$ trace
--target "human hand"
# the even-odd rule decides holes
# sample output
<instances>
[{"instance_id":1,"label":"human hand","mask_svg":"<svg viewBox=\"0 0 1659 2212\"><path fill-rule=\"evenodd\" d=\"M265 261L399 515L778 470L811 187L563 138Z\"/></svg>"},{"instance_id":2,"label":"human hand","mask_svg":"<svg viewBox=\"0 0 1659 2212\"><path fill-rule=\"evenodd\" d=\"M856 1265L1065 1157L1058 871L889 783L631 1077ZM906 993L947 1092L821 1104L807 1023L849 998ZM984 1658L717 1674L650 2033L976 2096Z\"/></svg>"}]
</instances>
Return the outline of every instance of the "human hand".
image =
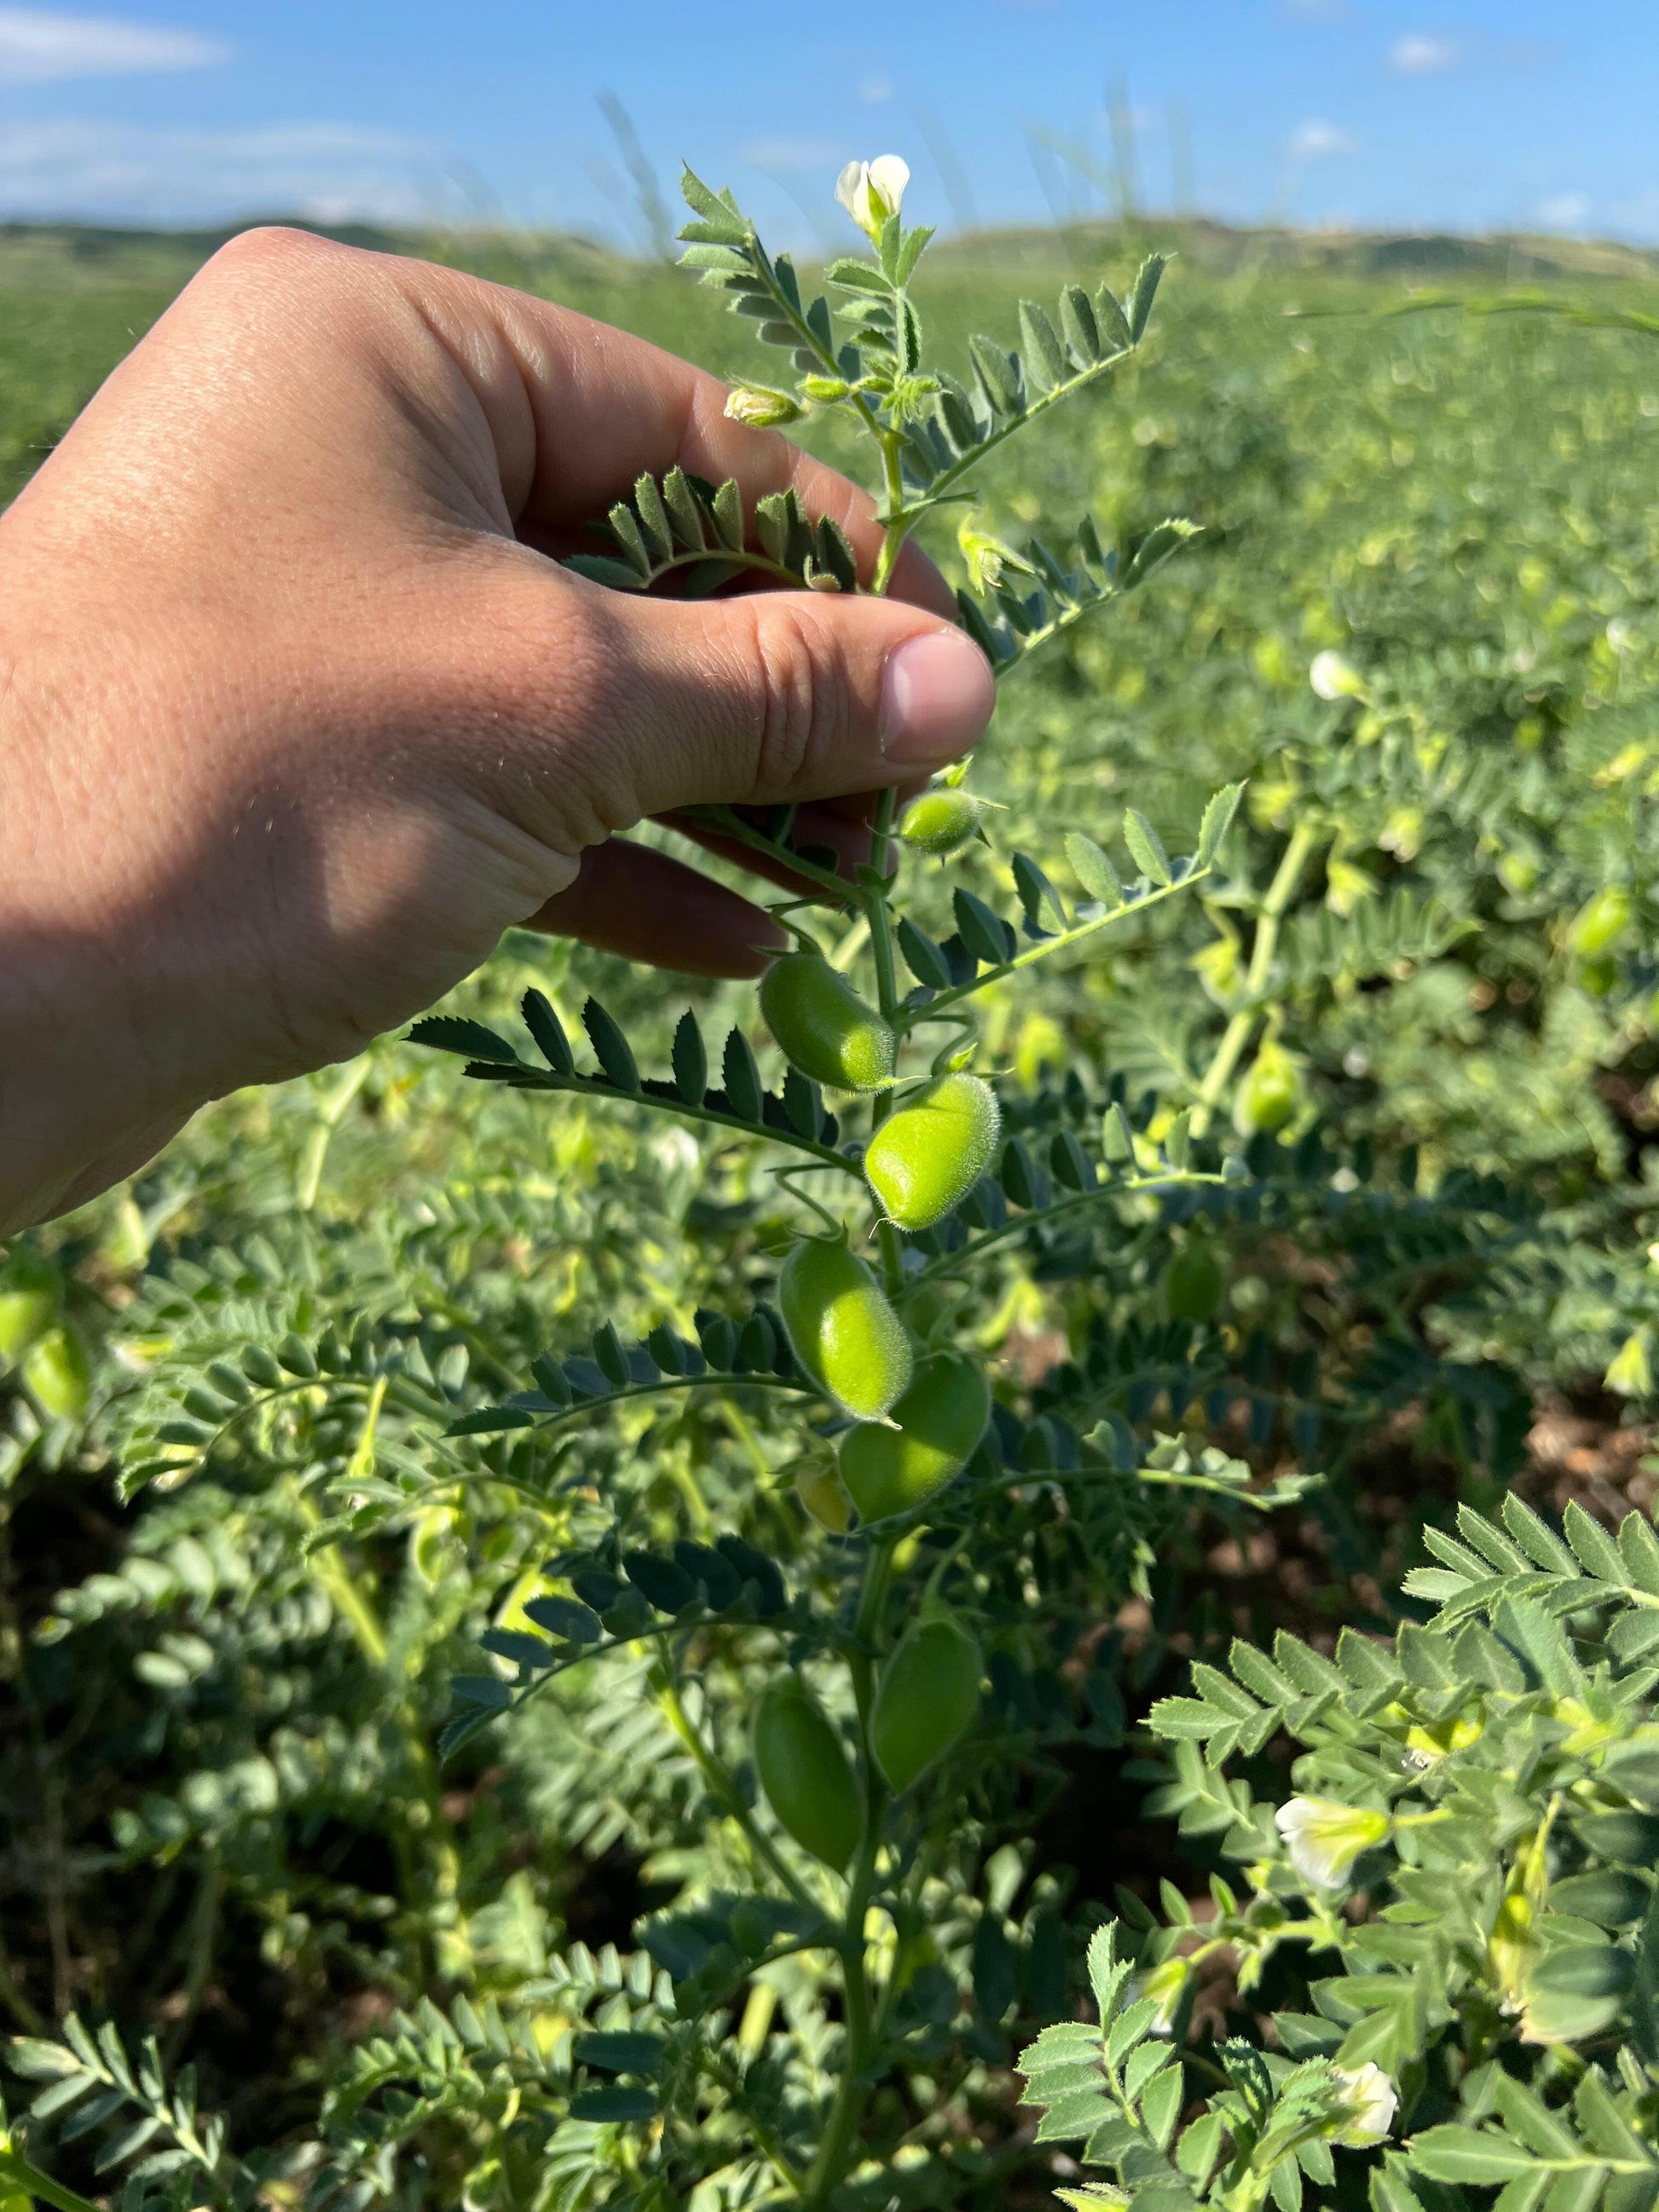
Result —
<instances>
[{"instance_id":1,"label":"human hand","mask_svg":"<svg viewBox=\"0 0 1659 2212\"><path fill-rule=\"evenodd\" d=\"M647 470L737 477L746 503L793 482L807 509L842 522L867 574L881 538L865 495L775 435L727 422L718 380L608 326L455 272L268 230L224 248L111 378L0 524L0 1232L79 1202L142 1164L207 1098L337 1060L429 1004L485 957L506 926L527 922L693 974L755 974L780 932L759 909L677 860L617 834L696 803L800 804L799 839L856 849L862 808L844 796L921 780L978 738L993 703L989 666L948 620L950 595L926 558L907 547L894 589L918 604L792 592L693 603L629 599L584 581L549 559Z\"/></svg>"}]
</instances>

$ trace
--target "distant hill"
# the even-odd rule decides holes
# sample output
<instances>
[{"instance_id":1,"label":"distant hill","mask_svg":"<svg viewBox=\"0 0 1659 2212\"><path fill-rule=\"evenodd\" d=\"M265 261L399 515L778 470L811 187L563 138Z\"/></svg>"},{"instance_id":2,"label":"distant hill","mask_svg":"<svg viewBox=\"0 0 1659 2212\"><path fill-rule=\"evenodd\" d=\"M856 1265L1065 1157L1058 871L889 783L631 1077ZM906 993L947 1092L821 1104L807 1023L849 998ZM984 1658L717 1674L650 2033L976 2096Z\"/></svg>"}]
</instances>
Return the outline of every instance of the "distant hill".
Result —
<instances>
[{"instance_id":1,"label":"distant hill","mask_svg":"<svg viewBox=\"0 0 1659 2212\"><path fill-rule=\"evenodd\" d=\"M1491 285L1577 278L1650 283L1659 275L1659 250L1540 234L1373 234L1231 226L1205 219L1147 216L1128 224L1096 221L1069 225L991 229L940 240L929 260L937 276L976 268L1063 273L1081 262L1121 261L1153 244L1175 249L1202 271L1221 276L1247 268L1339 276L1442 282L1463 276ZM362 224L326 226L275 215L208 228L173 229L55 223L0 223L0 284L88 286L158 283L174 289L229 238L262 221L281 222L366 248L422 256L481 269L506 280L560 288L561 281L623 281L640 266L614 250L577 235L521 232L414 232Z\"/></svg>"}]
</instances>

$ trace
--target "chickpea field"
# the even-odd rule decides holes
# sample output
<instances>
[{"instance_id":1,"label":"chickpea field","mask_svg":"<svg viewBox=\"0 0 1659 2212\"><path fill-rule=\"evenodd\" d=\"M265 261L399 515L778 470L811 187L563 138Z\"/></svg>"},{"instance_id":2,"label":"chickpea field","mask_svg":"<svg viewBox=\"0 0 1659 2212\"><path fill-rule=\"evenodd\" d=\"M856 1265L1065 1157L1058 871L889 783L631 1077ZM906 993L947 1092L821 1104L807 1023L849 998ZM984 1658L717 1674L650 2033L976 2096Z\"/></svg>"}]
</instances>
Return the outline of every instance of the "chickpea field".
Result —
<instances>
[{"instance_id":1,"label":"chickpea field","mask_svg":"<svg viewBox=\"0 0 1659 2212\"><path fill-rule=\"evenodd\" d=\"M878 1039L870 1071L839 1076L787 1006L516 932L428 1028L305 1081L221 1101L130 1186L8 1248L0 1292L0 2207L507 2212L908 2212L913 2207L1645 2212L1659 2202L1659 313L1635 253L1239 237L1191 224L944 242L922 253L877 191L867 274L799 272L858 301L867 389L843 375L730 203L690 180L694 276L563 242L400 242L620 324L775 398L815 380L788 431L872 486L864 406L893 465L919 422L955 446L908 477L916 535L969 596L1003 690L963 785L977 830L940 857L880 819L898 872L844 886L806 855L803 990L843 976ZM0 496L9 498L211 241L20 229L0 234ZM681 557L759 561L709 485L643 487L590 568L638 589ZM838 1372L811 1267L878 1303L891 1372ZM834 584L837 546L781 510L754 524L776 574ZM935 1194L896 1131L907 1113L961 1111L963 1170ZM794 335L769 356L721 300L764 280Z\"/></svg>"}]
</instances>

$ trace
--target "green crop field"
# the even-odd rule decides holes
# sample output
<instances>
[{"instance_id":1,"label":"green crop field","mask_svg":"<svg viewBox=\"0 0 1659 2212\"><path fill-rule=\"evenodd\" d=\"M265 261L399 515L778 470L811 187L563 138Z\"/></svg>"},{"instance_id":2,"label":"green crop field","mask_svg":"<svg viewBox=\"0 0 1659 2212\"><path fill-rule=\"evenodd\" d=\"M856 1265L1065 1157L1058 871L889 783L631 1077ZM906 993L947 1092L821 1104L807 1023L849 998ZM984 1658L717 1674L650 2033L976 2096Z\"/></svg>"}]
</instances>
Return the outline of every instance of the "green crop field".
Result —
<instances>
[{"instance_id":1,"label":"green crop field","mask_svg":"<svg viewBox=\"0 0 1659 2212\"><path fill-rule=\"evenodd\" d=\"M30 2080L7 2081L15 2122L47 2085L27 2154L81 2196L135 2207L1119 2206L1145 2185L1126 2166L1097 2199L1062 2127L1038 2138L1012 2069L1037 2033L1086 2017L1089 1937L1115 1914L1163 1973L1182 1912L1215 1914L1233 1948L1187 1977L1187 2096L1232 2079L1225 2034L1284 2057L1379 2063L1425 2129L1483 2142L1505 2068L1553 2109L1600 2065L1632 2120L1623 2212L1653 2202L1650 1881L1624 1921L1577 1911L1572 1942L1641 1956L1617 2030L1604 2007L1506 2045L1549 1981L1503 1980L1498 1919L1544 1910L1541 1866L1586 1805L1614 1816L1593 1775L1551 1784L1547 1816L1526 1812L1537 1763L1650 1694L1659 1353L1659 323L1644 257L1566 246L1104 229L951 244L927 264L915 295L938 356L1103 273L1175 247L1145 343L928 517L920 532L955 582L967 515L1015 547L1034 530L1131 543L1165 516L1200 532L1152 580L1070 629L1006 685L975 765L988 838L946 862L908 861L908 913L938 949L963 886L1008 910L1011 856L1030 854L1058 882L1083 830L1126 865L1119 824L1136 807L1172 854L1194 851L1211 794L1244 787L1211 873L981 999L981 1068L1024 1151L998 1171L1023 1233L975 1279L948 1324L988 1364L1004 1460L980 1533L900 1542L935 1576L972 1573L987 1659L982 1762L941 1796L867 1924L886 2052L849 2110L861 2148L831 2179L802 2181L847 2019L752 1851L757 1630L711 1619L677 1646L689 1697L664 1689L667 1637L618 1632L499 1717L520 1644L553 1620L605 1609L569 1562L600 1544L709 1547L721 1535L851 1622L840 1555L801 1510L799 1432L764 1389L623 1396L589 1419L492 1430L468 1416L533 1389L532 1363L772 1299L795 1203L751 1149L593 1091L562 1097L467 1079L459 1061L393 1036L356 1062L205 1111L136 1182L14 1249L54 1271L58 1361L0 1376L0 2014ZM1347 1925L1334 1904L1322 1962L1272 1948L1266 1812L1314 1771L1226 1701L1232 1638L1338 1653L1427 1621L1449 1588L1404 1581L1463 1512L1464 1560L1545 1581L1493 1516L1527 1501L1602 1578L1579 1525L1637 1515L1604 1649L1571 1595L1539 1600L1572 1680L1528 1631L1479 1631L1498 1654L1487 1696L1557 1699L1487 1771L1494 1865L1486 1920L1431 1970L1403 1943L1340 1971L1441 1994L1395 2044L1327 1996ZM214 241L15 230L0 234L0 494L10 497ZM591 993L625 1030L641 1069L668 1066L688 1007L711 1040L735 1024L775 1079L752 991L688 982L515 932L445 1009L523 1046L515 1008L528 988L584 1051ZM754 373L745 328L682 275L572 242L453 240L428 249L635 330L724 374ZM1462 1642L1344 1721L1313 1796L1393 1804L1400 1774L1472 1757ZM1066 1130L1161 1173L1195 1143L1206 1182L1042 1224ZM1502 2160L1374 2168L1377 2212L1484 2206ZM52 2058L68 2017L155 2042L158 2073L124 2084L106 2047ZM1200 2171L1170 2175L1168 2212L1199 2197L1253 2212L1266 2199ZM1322 2139L1273 2185L1340 2203ZM1079 1438L1105 1433L1117 1471L1075 1485ZM688 1729L715 1747L747 1808L739 1820ZM1284 1084L1283 1113L1250 1109L1253 1064ZM100 2145L127 2123L155 2120L100 2172ZM839 425L807 431L832 459L852 453Z\"/></svg>"}]
</instances>

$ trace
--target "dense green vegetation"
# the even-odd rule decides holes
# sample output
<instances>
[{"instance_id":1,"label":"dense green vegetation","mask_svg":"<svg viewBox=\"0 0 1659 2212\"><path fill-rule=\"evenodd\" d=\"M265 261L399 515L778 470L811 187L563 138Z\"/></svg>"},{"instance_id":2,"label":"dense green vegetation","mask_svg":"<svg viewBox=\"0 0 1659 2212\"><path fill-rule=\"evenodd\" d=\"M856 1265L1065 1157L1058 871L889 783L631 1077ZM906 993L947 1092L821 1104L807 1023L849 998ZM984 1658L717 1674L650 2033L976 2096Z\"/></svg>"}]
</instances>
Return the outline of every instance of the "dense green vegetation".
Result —
<instances>
[{"instance_id":1,"label":"dense green vegetation","mask_svg":"<svg viewBox=\"0 0 1659 2212\"><path fill-rule=\"evenodd\" d=\"M1479 1760L1507 1729L1557 1761L1547 1786L1576 1790L1588 1709L1605 1743L1648 1727L1647 1645L1607 1593L1659 1593L1644 1516L1609 1565L1572 1518L1570 1552L1492 1516L1513 1491L1547 1511L1568 1479L1591 1516L1645 1507L1641 1468L1659 1339L1659 350L1637 273L1300 252L1194 231L1141 351L987 464L976 526L1015 547L1088 508L1127 542L1167 514L1202 532L1152 584L1079 625L1008 680L973 784L989 846L908 866L906 910L938 941L963 886L1016 915L1008 863L1018 850L1062 879L1067 831L1113 845L1127 804L1189 854L1218 787L1245 786L1243 807L1210 877L982 1002L984 1065L1024 1153L997 1171L1017 1221L1121 1104L1130 1158L1150 1174L1173 1138L1214 1181L1030 1223L951 1318L993 1363L1002 1478L916 1555L972 1600L989 1656L984 1748L917 1874L913 1919L872 1929L907 2042L866 2115L871 2163L836 2206L1041 2203L1071 2166L1034 2142L1012 2062L1036 2031L1073 2021L1090 1960L1104 2018L1177 1948L1148 1906L1225 1922L1236 1980L1176 1971L1158 1989L1193 2044L1290 2021L1272 2063L1226 2059L1234 2145L1290 2100L1301 2147L1170 2185L1254 2212L1284 2158L1357 2203L1366 2180L1331 2179L1329 2063L1380 2063L1438 2141L1411 2181L1376 2166L1377 2205L1536 2176L1449 2138L1504 2122L1540 2150L1549 2134L1516 2100L1572 2108L1607 2161L1597 2035L1628 2045L1613 2087L1645 2142L1656 2095L1646 1954L1574 1999L1529 2089L1504 2045L1510 2009L1541 2019L1520 1905L1541 1922L1549 1883L1642 1882L1645 1838L1616 1846L1578 1816L1641 1820L1645 1771L1542 1840L1529 1780L1483 1798L1451 1754ZM648 2207L681 2202L652 2167L653 2095L629 2086L667 2068L665 2110L702 2113L708 2152L690 2198L704 2212L772 2200L763 2153L827 2094L840 2036L823 1975L757 1909L754 1846L690 1743L698 1727L740 1775L765 1676L751 1621L852 1589L853 1547L827 1546L795 1492L802 1446L779 1391L642 1397L546 1431L450 1433L458 1419L538 1386L538 1356L623 1346L666 1325L717 1365L766 1366L740 1337L799 1212L752 1152L596 1094L556 1097L466 1080L458 1062L385 1039L347 1069L223 1102L130 1188L12 1254L34 1267L54 1328L13 1364L0 1432L0 2009L20 2036L56 2039L67 2014L155 2038L169 2086L186 2063L240 2160L212 2154L154 2185L216 2203ZM1295 1855L1236 1893L1278 1846L1272 1806L1298 1790L1366 1805L1408 1752L1446 1823L1361 1884L1360 1911L1420 1903L1428 1880L1469 1904L1457 1972L1363 1942L1343 1972L1407 1968L1441 2010L1376 2017L1319 1996L1271 1911L1299 1899ZM9 492L166 301L198 249L189 242L1 240L0 458ZM617 1528L647 1550L725 1540L681 1698L653 1672L653 1647L571 1667L499 1722L440 1750L458 1677L489 1680L481 1635L545 1631L601 1595L570 1568ZM717 1040L734 1022L779 1075L751 993L690 985L515 934L447 1010L521 1038L516 1005L531 986L580 1042L589 992L623 1024L641 1068L660 1074L689 1006ZM685 280L572 246L495 246L469 258L729 373L753 368L741 327ZM1152 240L1075 236L938 256L918 297L942 356L1072 276L1125 282ZM1189 1662L1290 1632L1376 1676L1279 1696L1237 1662L1160 1723L1182 1749L1160 1767L1141 1725ZM1601 1579L1548 1598L1573 1638L1437 1582L1401 1589L1424 1532L1455 1527L1468 1558ZM94 2196L100 2130L134 2116L118 2081L83 2134L50 2120L30 2152ZM1559 1905L1563 1946L1638 1950L1649 1894ZM1104 1420L1117 1475L1072 1487L1079 1438ZM1461 284L1469 306L1413 307L1410 286ZM1540 305L1501 314L1504 277L1544 285ZM922 534L957 576L943 518ZM1096 2064L1096 2045L1063 2044L1065 2065Z\"/></svg>"}]
</instances>

